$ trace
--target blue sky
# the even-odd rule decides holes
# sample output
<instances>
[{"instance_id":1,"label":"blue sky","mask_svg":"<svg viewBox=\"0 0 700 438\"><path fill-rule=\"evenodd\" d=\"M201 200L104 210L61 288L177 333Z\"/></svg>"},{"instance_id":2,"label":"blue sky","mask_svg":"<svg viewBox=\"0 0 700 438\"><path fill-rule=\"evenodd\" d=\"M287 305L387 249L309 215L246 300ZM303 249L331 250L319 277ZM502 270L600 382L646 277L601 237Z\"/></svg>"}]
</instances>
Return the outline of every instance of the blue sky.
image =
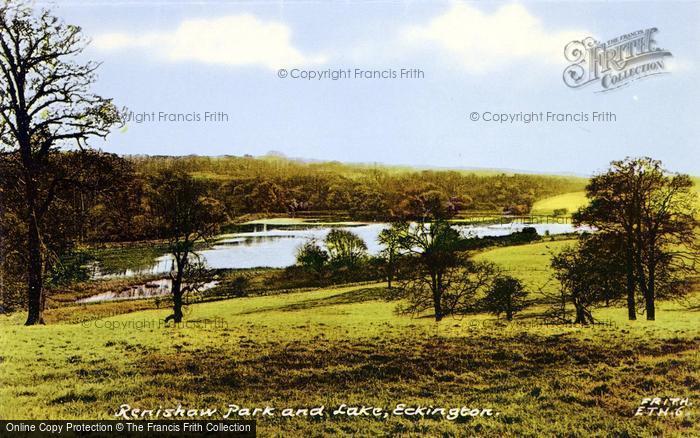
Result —
<instances>
[{"instance_id":1,"label":"blue sky","mask_svg":"<svg viewBox=\"0 0 700 438\"><path fill-rule=\"evenodd\" d=\"M290 157L427 166L504 168L586 174L603 169L610 160L632 155L648 155L661 159L670 169L700 175L698 105L700 101L700 2L452 2L396 1L341 2L299 1L204 2L108 1L62 1L53 7L67 22L80 25L93 41L85 56L103 62L95 90L135 112L200 113L219 110L228 114L229 122L129 123L126 130L115 131L106 142L93 144L107 151L130 154L260 155L276 150ZM573 39L591 36L606 40L632 31L657 27L656 43L674 54L666 64L671 73L635 82L620 90L597 94L593 88L571 89L563 85L564 45ZM311 81L277 77L278 68L312 70L357 68L367 70L422 68L424 79ZM567 122L561 123L501 124L469 120L470 112L508 113L548 111L562 113L614 112L618 121L606 123Z\"/></svg>"}]
</instances>

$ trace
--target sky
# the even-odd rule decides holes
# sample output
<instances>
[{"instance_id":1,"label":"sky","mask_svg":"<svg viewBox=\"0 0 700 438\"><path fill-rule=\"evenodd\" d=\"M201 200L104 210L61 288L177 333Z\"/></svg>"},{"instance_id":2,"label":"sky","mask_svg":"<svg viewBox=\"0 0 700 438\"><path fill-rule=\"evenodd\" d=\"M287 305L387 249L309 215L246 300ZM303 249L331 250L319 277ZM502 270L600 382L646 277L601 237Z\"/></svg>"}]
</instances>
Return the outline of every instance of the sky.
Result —
<instances>
[{"instance_id":1,"label":"sky","mask_svg":"<svg viewBox=\"0 0 700 438\"><path fill-rule=\"evenodd\" d=\"M700 175L698 106L700 90L700 1L596 1L479 2L433 1L140 1L70 1L42 2L68 23L79 25L92 40L83 57L103 62L94 89L126 112L192 115L200 121L133 120L93 146L119 154L218 155L263 155L271 151L306 159L441 167L496 168L589 175L604 169L611 160L644 155L662 160L668 169ZM666 73L631 82L628 86L600 93L595 85L570 89L561 78L568 63L563 53L567 43L590 36L602 42L634 31L656 27L655 43L673 55L664 59ZM494 122L490 114L533 113L571 114L614 113L614 121ZM357 78L354 71L421 70L415 78ZM307 73L351 69L351 78L337 80L292 78ZM203 120L206 113L225 113L219 120Z\"/></svg>"}]
</instances>

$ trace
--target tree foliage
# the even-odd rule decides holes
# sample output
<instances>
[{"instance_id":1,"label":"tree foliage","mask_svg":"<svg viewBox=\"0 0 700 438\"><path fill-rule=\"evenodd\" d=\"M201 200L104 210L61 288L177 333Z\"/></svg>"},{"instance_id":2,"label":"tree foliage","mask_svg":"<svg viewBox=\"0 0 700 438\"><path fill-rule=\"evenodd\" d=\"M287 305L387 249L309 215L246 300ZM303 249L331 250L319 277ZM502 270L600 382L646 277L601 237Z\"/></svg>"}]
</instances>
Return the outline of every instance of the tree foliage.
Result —
<instances>
[{"instance_id":1,"label":"tree foliage","mask_svg":"<svg viewBox=\"0 0 700 438\"><path fill-rule=\"evenodd\" d=\"M380 255L384 260L386 269L387 288L392 289L392 282L396 274L398 259L403 254L402 247L407 236L410 228L409 222L395 222L388 228L381 231L378 236L378 242L383 248Z\"/></svg>"},{"instance_id":2,"label":"tree foliage","mask_svg":"<svg viewBox=\"0 0 700 438\"><path fill-rule=\"evenodd\" d=\"M560 289L555 301L552 316L561 321L585 324L595 323L592 311L597 306L615 303L626 296L626 272L624 264L624 246L622 241L614 236L608 236L604 234L591 234L585 233L580 236L577 245L568 247L552 257L551 266L554 271L554 278L558 281ZM571 304L574 309L574 320L570 322L566 305Z\"/></svg>"},{"instance_id":3,"label":"tree foliage","mask_svg":"<svg viewBox=\"0 0 700 438\"><path fill-rule=\"evenodd\" d=\"M435 217L445 219L465 210L501 211L512 206L521 206L519 211L527 213L534 202L541 198L582 189L585 183L583 179L536 175L478 174L468 172L423 170L342 164L337 162L311 163L275 156L258 157L155 157L134 156L129 157L140 173L147 175L176 164L192 175L210 180L216 187L217 198L226 205L227 213L232 217L258 213L274 213L296 215L307 213L330 212L343 214L358 220L424 220Z\"/></svg>"},{"instance_id":4,"label":"tree foliage","mask_svg":"<svg viewBox=\"0 0 700 438\"><path fill-rule=\"evenodd\" d=\"M484 308L495 315L505 314L507 320L511 321L516 313L524 309L528 305L526 298L528 294L519 280L511 276L504 275L496 277L483 300Z\"/></svg>"},{"instance_id":5,"label":"tree foliage","mask_svg":"<svg viewBox=\"0 0 700 438\"><path fill-rule=\"evenodd\" d=\"M351 231L342 229L334 228L329 232L324 241L326 247L329 255L330 262L340 265L344 265L350 267L355 266L367 256L367 245L361 238Z\"/></svg>"},{"instance_id":6,"label":"tree foliage","mask_svg":"<svg viewBox=\"0 0 700 438\"><path fill-rule=\"evenodd\" d=\"M68 269L68 265L76 261L76 248L80 244L102 239L107 236L111 239L118 239L124 235L131 219L129 215L131 200L122 197L128 190L132 176L130 163L115 155L89 150L84 151L52 152L50 163L45 169L45 177L36 184L37 193L41 198L52 197L42 218L41 247L43 271L47 287L53 286L51 280L60 270L62 278L70 271L78 276L83 275L78 270ZM22 168L16 155L10 154L0 157L0 213L3 218L0 222L0 273L4 282L2 289L2 306L10 308L26 308L28 303L27 288L30 249L27 243L27 213L24 191L20 183ZM50 300L51 296L44 292L45 299ZM47 194L55 186L53 194Z\"/></svg>"},{"instance_id":7,"label":"tree foliage","mask_svg":"<svg viewBox=\"0 0 700 438\"><path fill-rule=\"evenodd\" d=\"M488 263L481 263L470 260L466 254L459 252L463 239L459 232L448 222L440 220L427 223L420 223L410 226L401 240L402 249L407 255L410 271L401 281L397 290L392 293L392 297L404 300L405 304L398 309L403 313L419 314L431 308L436 321L440 321L446 316L466 313L474 310L477 296L485 291L493 280L497 271L495 265Z\"/></svg>"},{"instance_id":8,"label":"tree foliage","mask_svg":"<svg viewBox=\"0 0 700 438\"><path fill-rule=\"evenodd\" d=\"M588 279L589 272L596 270L595 260L586 259L576 248L569 247L552 257L551 265L554 270L554 276L560 283L560 294L562 301L561 313L558 317L564 322L568 322L565 307L566 303L570 303L574 306L575 316L573 323L587 325L595 322L592 313L592 306L601 300L600 288Z\"/></svg>"},{"instance_id":9,"label":"tree foliage","mask_svg":"<svg viewBox=\"0 0 700 438\"><path fill-rule=\"evenodd\" d=\"M296 261L298 265L312 271L318 275L320 275L329 258L327 251L320 246L315 240L309 240L300 246L297 250L296 257Z\"/></svg>"},{"instance_id":10,"label":"tree foliage","mask_svg":"<svg viewBox=\"0 0 700 438\"><path fill-rule=\"evenodd\" d=\"M670 173L664 169L661 162L647 157L612 161L609 170L592 178L586 190L591 203L575 215L576 222L594 225L602 236L621 243L623 250L617 253L617 260L625 269L627 301L629 318L636 319L636 292L640 293L644 302L647 320L655 320L655 302L658 297L680 296L688 290L690 279L697 271L696 265L699 252L696 231L698 224L697 196L692 189L693 183L688 175Z\"/></svg>"},{"instance_id":11,"label":"tree foliage","mask_svg":"<svg viewBox=\"0 0 700 438\"><path fill-rule=\"evenodd\" d=\"M207 273L201 258L197 253L195 245L200 241L205 241L215 235L225 219L224 209L218 201L207 196L206 184L193 178L183 171L177 168L164 170L150 180L149 197L153 215L162 234L168 241L169 250L173 261L170 277L172 284L173 306L173 314L166 318L166 322L172 320L176 323L181 322L183 316L182 309L184 295L199 288L208 280Z\"/></svg>"}]
</instances>

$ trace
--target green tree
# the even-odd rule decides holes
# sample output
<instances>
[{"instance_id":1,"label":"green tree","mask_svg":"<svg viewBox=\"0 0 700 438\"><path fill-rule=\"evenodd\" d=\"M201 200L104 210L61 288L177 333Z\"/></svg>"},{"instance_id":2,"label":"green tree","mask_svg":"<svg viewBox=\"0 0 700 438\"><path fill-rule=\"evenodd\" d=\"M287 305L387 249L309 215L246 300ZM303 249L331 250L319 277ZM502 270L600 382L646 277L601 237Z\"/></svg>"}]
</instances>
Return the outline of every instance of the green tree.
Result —
<instances>
[{"instance_id":1,"label":"green tree","mask_svg":"<svg viewBox=\"0 0 700 438\"><path fill-rule=\"evenodd\" d=\"M435 321L439 321L444 317L443 302L443 295L448 288L447 273L449 269L454 267L459 263L456 254L461 238L459 232L448 223L444 221L437 221L429 224L421 223L411 229L404 242L404 248L409 252L417 253L422 275L416 278L427 279L433 305ZM417 299L414 304L419 304Z\"/></svg>"},{"instance_id":2,"label":"green tree","mask_svg":"<svg viewBox=\"0 0 700 438\"><path fill-rule=\"evenodd\" d=\"M226 218L223 206L216 200L208 196L205 183L193 178L181 169L166 169L152 177L150 183L150 206L163 236L167 238L169 250L173 260L173 266L169 276L172 282L173 314L166 317L166 322L173 320L176 324L182 321L183 296L187 293L196 290L207 280L205 267L196 251L195 244L199 241L206 241L218 233L220 225Z\"/></svg>"},{"instance_id":3,"label":"green tree","mask_svg":"<svg viewBox=\"0 0 700 438\"><path fill-rule=\"evenodd\" d=\"M623 242L626 277L627 302L629 319L636 319L635 291L639 289L644 300L647 320L655 320L655 303L657 296L673 296L688 290L690 277L695 274L698 249L696 231L697 225L697 197L692 188L693 182L688 175L668 173L659 161L644 157L612 162L609 170L592 178L586 189L591 204L575 214L576 222L589 224L598 228L600 233Z\"/></svg>"},{"instance_id":4,"label":"green tree","mask_svg":"<svg viewBox=\"0 0 700 438\"><path fill-rule=\"evenodd\" d=\"M626 297L626 272L624 264L624 242L614 235L594 233L584 233L579 236L578 245L579 258L587 263L587 276L589 283L598 289L597 297L607 305Z\"/></svg>"},{"instance_id":5,"label":"green tree","mask_svg":"<svg viewBox=\"0 0 700 438\"><path fill-rule=\"evenodd\" d=\"M247 200L252 210L258 212L281 212L286 210L286 194L284 188L272 181L264 180L254 186L247 196Z\"/></svg>"},{"instance_id":6,"label":"green tree","mask_svg":"<svg viewBox=\"0 0 700 438\"><path fill-rule=\"evenodd\" d=\"M308 269L310 269L320 276L329 258L328 253L314 240L310 240L301 245L297 250L296 259L297 264Z\"/></svg>"},{"instance_id":7,"label":"green tree","mask_svg":"<svg viewBox=\"0 0 700 438\"><path fill-rule=\"evenodd\" d=\"M409 219L416 219L421 221L425 221L433 219L440 220L445 220L453 216L456 212L454 203L452 204L446 194L441 191L436 189L432 189L417 193L408 193L400 203L398 209L400 216Z\"/></svg>"},{"instance_id":8,"label":"green tree","mask_svg":"<svg viewBox=\"0 0 700 438\"><path fill-rule=\"evenodd\" d=\"M385 261L386 265L387 288L392 289L392 283L396 270L397 259L400 255L403 241L406 237L409 230L409 224L406 222L398 222L392 224L390 228L387 228L381 231L378 236L378 241L383 247L381 254Z\"/></svg>"},{"instance_id":9,"label":"green tree","mask_svg":"<svg viewBox=\"0 0 700 438\"><path fill-rule=\"evenodd\" d=\"M511 321L514 315L524 309L527 305L526 298L528 294L519 280L510 276L499 276L494 281L492 285L489 289L484 299L485 308L490 312L496 315L505 314L507 320Z\"/></svg>"},{"instance_id":10,"label":"green tree","mask_svg":"<svg viewBox=\"0 0 700 438\"><path fill-rule=\"evenodd\" d=\"M440 322L446 315L466 313L474 308L475 297L484 291L493 280L496 270L494 265L489 263L477 263L471 260L463 253L459 252L462 241L460 233L449 222L438 220L430 223L421 223L411 226L402 241L402 250L407 254L410 265L410 274L402 280L399 289L391 296L405 300L407 304L399 309L405 312L417 314L432 307L435 320Z\"/></svg>"},{"instance_id":11,"label":"green tree","mask_svg":"<svg viewBox=\"0 0 700 438\"><path fill-rule=\"evenodd\" d=\"M114 155L92 150L78 151L53 151L50 160L45 169L45 177L37 185L37 191L43 199L52 199L42 217L43 296L48 294L51 285L59 275L65 280L70 278L69 272L78 276L84 275L79 268L76 245L96 236L96 228L102 233L102 226L111 215L110 211L102 206L110 203L126 184L129 173L124 171L125 160ZM0 157L0 214L3 218L0 223L0 276L5 282L2 293L15 296L13 307L27 307L26 285L28 274L27 270L29 251L26 242L26 229L24 192L18 189L18 182L22 177L22 167L18 156L11 154ZM22 300L18 300L20 283L24 283Z\"/></svg>"},{"instance_id":12,"label":"green tree","mask_svg":"<svg viewBox=\"0 0 700 438\"><path fill-rule=\"evenodd\" d=\"M329 232L324 241L328 251L330 262L338 264L352 267L357 265L367 255L367 245L360 237L350 231L341 229L334 228Z\"/></svg>"},{"instance_id":13,"label":"green tree","mask_svg":"<svg viewBox=\"0 0 700 438\"><path fill-rule=\"evenodd\" d=\"M566 319L566 312L565 308L566 302L570 302L574 306L575 312L575 318L574 323L578 323L586 325L594 322L591 307L599 298L595 294L595 290L587 280L586 261L580 258L580 254L573 248L567 248L554 256L551 261L551 265L555 272L554 276L560 283L560 291L562 299L561 315L562 319Z\"/></svg>"},{"instance_id":14,"label":"green tree","mask_svg":"<svg viewBox=\"0 0 700 438\"><path fill-rule=\"evenodd\" d=\"M566 322L570 322L566 307L568 303L573 305L575 312L574 323L588 324L594 322L592 311L594 307L602 303L607 306L625 297L626 277L624 262L624 253L623 242L610 236L598 233L592 234L585 233L580 236L577 245L568 247L552 257L551 266L554 270L554 278L560 283L560 289L554 303L554 309L551 313L559 320Z\"/></svg>"}]
</instances>

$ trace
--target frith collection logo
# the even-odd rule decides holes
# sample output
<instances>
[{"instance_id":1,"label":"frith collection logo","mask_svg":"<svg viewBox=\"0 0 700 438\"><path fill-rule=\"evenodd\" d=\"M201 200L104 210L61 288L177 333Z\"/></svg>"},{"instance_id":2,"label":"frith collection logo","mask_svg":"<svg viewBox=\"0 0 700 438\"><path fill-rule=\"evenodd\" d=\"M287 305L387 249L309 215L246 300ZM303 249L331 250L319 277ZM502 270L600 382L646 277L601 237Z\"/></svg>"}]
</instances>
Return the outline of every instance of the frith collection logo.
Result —
<instances>
[{"instance_id":1,"label":"frith collection logo","mask_svg":"<svg viewBox=\"0 0 700 438\"><path fill-rule=\"evenodd\" d=\"M658 47L654 37L658 29L654 27L622 35L606 42L600 42L591 37L573 41L567 44L564 51L565 58L571 63L563 72L564 83L570 88L580 88L588 85L595 84L600 88L597 92L606 92L626 86L637 80L660 74L668 73L665 58L672 56L671 52Z\"/></svg>"}]
</instances>

